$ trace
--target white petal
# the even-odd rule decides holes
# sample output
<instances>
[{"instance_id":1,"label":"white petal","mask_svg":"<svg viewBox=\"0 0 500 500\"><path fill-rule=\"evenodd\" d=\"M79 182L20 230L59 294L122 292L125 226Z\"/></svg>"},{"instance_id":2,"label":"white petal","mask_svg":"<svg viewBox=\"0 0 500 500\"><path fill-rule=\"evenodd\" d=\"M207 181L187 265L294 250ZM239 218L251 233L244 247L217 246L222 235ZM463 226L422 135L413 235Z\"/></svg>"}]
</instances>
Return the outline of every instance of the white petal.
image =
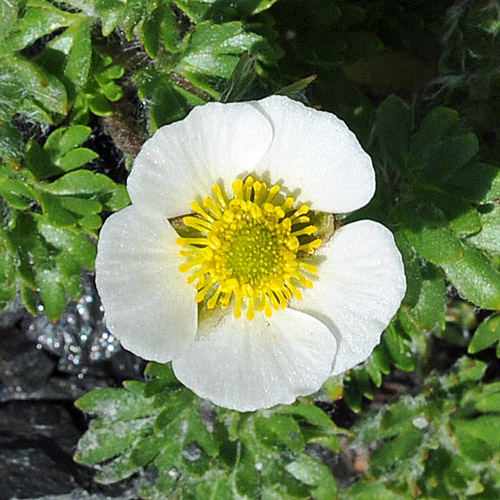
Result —
<instances>
[{"instance_id":1,"label":"white petal","mask_svg":"<svg viewBox=\"0 0 500 500\"><path fill-rule=\"evenodd\" d=\"M235 319L232 311L227 312L216 322L208 326L202 322L200 335L183 356L173 361L173 369L179 380L201 397L208 399L221 406L242 411L251 411L276 405L292 403L298 395L306 395L317 391L329 376L335 352L335 340L328 328L319 321L310 316L288 308L277 312L270 319L260 314L251 322L245 318Z\"/></svg>"},{"instance_id":2,"label":"white petal","mask_svg":"<svg viewBox=\"0 0 500 500\"><path fill-rule=\"evenodd\" d=\"M168 361L185 349L195 338L197 326L197 309L194 299L195 288L187 284L186 275L177 270L181 263L178 246L175 242L177 235L167 221L145 217L132 205L106 219L100 234L96 264L96 283L105 311L106 323L112 334L116 336L125 348L146 359L162 362Z\"/></svg>"},{"instance_id":3,"label":"white petal","mask_svg":"<svg viewBox=\"0 0 500 500\"><path fill-rule=\"evenodd\" d=\"M140 211L159 213L167 218L191 213L190 203L194 200L199 201L212 193L212 185L224 181L227 194L232 194L231 185L234 180L251 172L265 154L272 141L272 128L269 122L253 105L246 103L210 103L194 108L184 120L162 127L144 145L136 159L127 183L129 194Z\"/></svg>"},{"instance_id":4,"label":"white petal","mask_svg":"<svg viewBox=\"0 0 500 500\"><path fill-rule=\"evenodd\" d=\"M266 172L271 182L281 184L293 193L297 188L300 192L299 199L310 204L313 210L335 213L343 213L353 211L367 204L375 192L375 176L370 157L363 150L356 137L348 128L344 122L331 113L318 111L285 97L275 96L254 103L256 107L264 112L273 125L274 135L271 147L255 171L263 176Z\"/></svg>"},{"instance_id":5,"label":"white petal","mask_svg":"<svg viewBox=\"0 0 500 500\"><path fill-rule=\"evenodd\" d=\"M366 359L380 340L381 334L397 311L406 290L406 282L402 259L391 232L379 223L367 220L363 220L349 224L339 229L330 241L317 251L318 267L318 275L313 287L303 293L303 301L294 301L293 307L312 314L326 324L336 336L338 347L333 369L332 375L340 374Z\"/></svg>"}]
</instances>

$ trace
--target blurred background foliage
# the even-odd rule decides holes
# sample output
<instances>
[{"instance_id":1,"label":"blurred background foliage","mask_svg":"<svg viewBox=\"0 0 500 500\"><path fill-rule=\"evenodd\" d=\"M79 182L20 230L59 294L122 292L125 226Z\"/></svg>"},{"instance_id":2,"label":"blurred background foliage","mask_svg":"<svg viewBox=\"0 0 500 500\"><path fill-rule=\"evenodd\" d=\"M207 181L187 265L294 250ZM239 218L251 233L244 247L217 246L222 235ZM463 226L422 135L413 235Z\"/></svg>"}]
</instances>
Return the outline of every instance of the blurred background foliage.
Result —
<instances>
[{"instance_id":1,"label":"blurred background foliage","mask_svg":"<svg viewBox=\"0 0 500 500\"><path fill-rule=\"evenodd\" d=\"M293 406L242 415L204 403L176 382L168 366L148 364L145 383L126 382L123 389L100 389L87 394L76 403L84 411L95 415L74 456L81 463L102 464L96 480L109 484L139 473L141 498L354 499L358 500L433 499L498 499L500 495L500 315L500 140L500 3L496 1L356 0L49 0L0 0L0 304L2 308L19 293L29 311L57 320L69 301L81 295L81 270L94 268L95 244L103 216L129 204L124 184L133 159L145 139L161 126L183 118L192 107L211 100L238 101L282 93L338 115L350 125L375 162L378 191L370 204L342 221L368 218L381 221L393 231L405 261L408 289L401 308L370 358L363 365L327 382L316 398L304 398ZM354 454L363 449L350 472L337 468L341 455Z\"/></svg>"}]
</instances>

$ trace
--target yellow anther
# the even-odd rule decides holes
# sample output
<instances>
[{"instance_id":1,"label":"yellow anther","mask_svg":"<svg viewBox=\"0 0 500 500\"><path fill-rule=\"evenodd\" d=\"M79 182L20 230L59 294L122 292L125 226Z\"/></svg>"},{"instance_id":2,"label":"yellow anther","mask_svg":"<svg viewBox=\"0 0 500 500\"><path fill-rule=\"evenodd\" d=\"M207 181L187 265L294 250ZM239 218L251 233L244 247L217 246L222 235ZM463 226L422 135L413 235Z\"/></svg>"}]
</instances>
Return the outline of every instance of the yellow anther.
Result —
<instances>
[{"instance_id":1,"label":"yellow anther","mask_svg":"<svg viewBox=\"0 0 500 500\"><path fill-rule=\"evenodd\" d=\"M233 182L232 186L235 198L238 199L243 199L243 181L242 179L238 179Z\"/></svg>"},{"instance_id":2,"label":"yellow anther","mask_svg":"<svg viewBox=\"0 0 500 500\"><path fill-rule=\"evenodd\" d=\"M249 297L249 302L247 312L247 319L249 320L253 320L255 317L255 298L253 295Z\"/></svg>"},{"instance_id":3,"label":"yellow anther","mask_svg":"<svg viewBox=\"0 0 500 500\"><path fill-rule=\"evenodd\" d=\"M296 218L306 214L309 212L309 206L307 205L303 205L298 209L296 210L294 214L290 216L291 221L292 220L296 219Z\"/></svg>"},{"instance_id":4,"label":"yellow anther","mask_svg":"<svg viewBox=\"0 0 500 500\"><path fill-rule=\"evenodd\" d=\"M288 249L295 252L299 248L300 244L300 243L297 237L295 236L293 236L287 239L286 245Z\"/></svg>"},{"instance_id":5,"label":"yellow anther","mask_svg":"<svg viewBox=\"0 0 500 500\"><path fill-rule=\"evenodd\" d=\"M221 187L217 184L215 184L212 189L217 200L223 209L227 206L227 202Z\"/></svg>"},{"instance_id":6,"label":"yellow anther","mask_svg":"<svg viewBox=\"0 0 500 500\"><path fill-rule=\"evenodd\" d=\"M267 202L271 202L279 191L280 190L280 186L278 185L273 185L269 190L268 196L267 197L265 201Z\"/></svg>"},{"instance_id":7,"label":"yellow anther","mask_svg":"<svg viewBox=\"0 0 500 500\"><path fill-rule=\"evenodd\" d=\"M203 201L204 206L209 212L213 217L215 219L220 219L222 216L222 211L221 209L214 201L210 196L207 196Z\"/></svg>"},{"instance_id":8,"label":"yellow anther","mask_svg":"<svg viewBox=\"0 0 500 500\"><path fill-rule=\"evenodd\" d=\"M244 200L250 200L252 192L252 187L254 183L254 179L250 176L248 176L244 182L243 187L243 196Z\"/></svg>"},{"instance_id":9,"label":"yellow anther","mask_svg":"<svg viewBox=\"0 0 500 500\"><path fill-rule=\"evenodd\" d=\"M304 215L295 219L293 222L294 225L297 224L305 223L310 222L310 217Z\"/></svg>"},{"instance_id":10,"label":"yellow anther","mask_svg":"<svg viewBox=\"0 0 500 500\"><path fill-rule=\"evenodd\" d=\"M236 299L236 301L234 311L234 315L236 318L240 318L242 314L241 305L242 307L242 297L240 296L239 295Z\"/></svg>"},{"instance_id":11,"label":"yellow anther","mask_svg":"<svg viewBox=\"0 0 500 500\"><path fill-rule=\"evenodd\" d=\"M210 222L213 222L214 220L201 206L199 203L193 201L191 204L191 207L194 212L199 214L200 215Z\"/></svg>"},{"instance_id":12,"label":"yellow anther","mask_svg":"<svg viewBox=\"0 0 500 500\"><path fill-rule=\"evenodd\" d=\"M222 298L220 300L221 307L224 308L228 307L229 304L232 296L232 292L224 292L224 294Z\"/></svg>"},{"instance_id":13,"label":"yellow anther","mask_svg":"<svg viewBox=\"0 0 500 500\"><path fill-rule=\"evenodd\" d=\"M281 206L281 207L285 212L292 208L295 202L295 199L291 197L288 197Z\"/></svg>"},{"instance_id":14,"label":"yellow anther","mask_svg":"<svg viewBox=\"0 0 500 500\"><path fill-rule=\"evenodd\" d=\"M299 230L292 232L292 235L296 237L303 235L309 235L307 236L314 234L317 230L318 229L314 226L310 225Z\"/></svg>"},{"instance_id":15,"label":"yellow anther","mask_svg":"<svg viewBox=\"0 0 500 500\"><path fill-rule=\"evenodd\" d=\"M183 218L183 223L187 226L197 230L201 232L206 232L211 229L211 223L203 219L196 217L189 216Z\"/></svg>"},{"instance_id":16,"label":"yellow anther","mask_svg":"<svg viewBox=\"0 0 500 500\"><path fill-rule=\"evenodd\" d=\"M318 272L318 267L314 265L304 262L299 262L299 267L303 268L304 269L310 273L315 274Z\"/></svg>"},{"instance_id":17,"label":"yellow anther","mask_svg":"<svg viewBox=\"0 0 500 500\"><path fill-rule=\"evenodd\" d=\"M189 271L192 267L203 264L204 260L203 255L199 257L184 263L179 267L179 270L184 273L185 272Z\"/></svg>"},{"instance_id":18,"label":"yellow anther","mask_svg":"<svg viewBox=\"0 0 500 500\"><path fill-rule=\"evenodd\" d=\"M222 292L221 288L219 286L212 296L207 302L207 305L208 309L213 309L215 306L219 297Z\"/></svg>"}]
</instances>

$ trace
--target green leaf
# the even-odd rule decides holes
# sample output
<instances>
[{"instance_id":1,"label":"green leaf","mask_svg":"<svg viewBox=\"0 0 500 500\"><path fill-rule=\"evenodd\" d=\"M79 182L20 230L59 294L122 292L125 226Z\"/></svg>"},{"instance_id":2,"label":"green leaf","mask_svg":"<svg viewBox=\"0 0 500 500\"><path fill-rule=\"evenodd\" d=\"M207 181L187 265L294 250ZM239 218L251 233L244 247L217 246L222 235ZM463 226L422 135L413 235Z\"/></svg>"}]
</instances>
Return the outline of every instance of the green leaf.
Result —
<instances>
[{"instance_id":1,"label":"green leaf","mask_svg":"<svg viewBox=\"0 0 500 500\"><path fill-rule=\"evenodd\" d=\"M397 246L401 253L403 260L405 270L405 274L407 278L407 288L405 296L403 300L403 304L413 308L419 299L422 285L421 258L409 243L402 231L397 231L394 235Z\"/></svg>"},{"instance_id":2,"label":"green leaf","mask_svg":"<svg viewBox=\"0 0 500 500\"><path fill-rule=\"evenodd\" d=\"M303 483L314 487L311 492L314 500L335 500L337 497L336 483L330 471L326 466L307 455L302 455L295 460L289 463L285 468L291 475Z\"/></svg>"},{"instance_id":3,"label":"green leaf","mask_svg":"<svg viewBox=\"0 0 500 500\"><path fill-rule=\"evenodd\" d=\"M24 143L19 129L13 123L0 124L0 157L6 162L15 166L19 165L23 154ZM1 91L1 83L0 85L0 93ZM0 117L0 123L1 121L1 115Z\"/></svg>"},{"instance_id":4,"label":"green leaf","mask_svg":"<svg viewBox=\"0 0 500 500\"><path fill-rule=\"evenodd\" d=\"M78 170L64 175L55 181L45 186L46 191L60 196L90 196L108 192L113 190L116 184L104 174L96 174L88 170Z\"/></svg>"},{"instance_id":5,"label":"green leaf","mask_svg":"<svg viewBox=\"0 0 500 500\"><path fill-rule=\"evenodd\" d=\"M124 92L121 86L113 82L111 82L100 88L106 98L111 102L115 102L119 100L124 96Z\"/></svg>"},{"instance_id":6,"label":"green leaf","mask_svg":"<svg viewBox=\"0 0 500 500\"><path fill-rule=\"evenodd\" d=\"M430 330L438 323L444 321L444 315L446 307L446 284L444 275L442 271L430 264L427 264L421 268L422 284L420 295L416 305L408 312L415 323L425 330Z\"/></svg>"},{"instance_id":7,"label":"green leaf","mask_svg":"<svg viewBox=\"0 0 500 500\"><path fill-rule=\"evenodd\" d=\"M78 148L72 150L64 155L64 156L55 160L55 165L64 171L67 172L77 169L85 165L93 160L99 156L97 153L90 149L86 148Z\"/></svg>"},{"instance_id":8,"label":"green leaf","mask_svg":"<svg viewBox=\"0 0 500 500\"><path fill-rule=\"evenodd\" d=\"M407 341L401 331L395 327L394 323L393 321L385 331L382 338L382 342L390 354L393 364L398 368L405 371L412 371L415 367L415 360Z\"/></svg>"},{"instance_id":9,"label":"green leaf","mask_svg":"<svg viewBox=\"0 0 500 500\"><path fill-rule=\"evenodd\" d=\"M411 141L409 152L410 152L410 160L413 166L417 169L421 169L428 164L431 157L444 139L453 132L458 126L460 118L459 114L455 110L444 107L439 107L430 111L423 119L418 130Z\"/></svg>"},{"instance_id":10,"label":"green leaf","mask_svg":"<svg viewBox=\"0 0 500 500\"><path fill-rule=\"evenodd\" d=\"M436 203L443 212L448 220L450 229L458 235L462 236L478 232L481 228L481 219L480 214L474 206L466 201L450 196L442 195L436 200Z\"/></svg>"},{"instance_id":11,"label":"green leaf","mask_svg":"<svg viewBox=\"0 0 500 500\"><path fill-rule=\"evenodd\" d=\"M121 0L95 0L94 4L97 14L100 16L102 25L102 33L106 38L117 27L124 14L125 2Z\"/></svg>"},{"instance_id":12,"label":"green leaf","mask_svg":"<svg viewBox=\"0 0 500 500\"><path fill-rule=\"evenodd\" d=\"M407 204L401 208L400 216L403 227L403 231L408 241L420 255L430 262L437 265L455 262L462 258L463 254L462 246L459 240L453 232L447 227L447 223L441 212L430 204L422 205Z\"/></svg>"},{"instance_id":13,"label":"green leaf","mask_svg":"<svg viewBox=\"0 0 500 500\"><path fill-rule=\"evenodd\" d=\"M496 204L491 204L481 207L482 210L480 218L481 222L481 230L475 234L468 237L466 241L469 244L481 250L495 254L500 254L500 206Z\"/></svg>"},{"instance_id":14,"label":"green leaf","mask_svg":"<svg viewBox=\"0 0 500 500\"><path fill-rule=\"evenodd\" d=\"M86 141L92 133L92 128L81 125L77 125L68 128L66 127L60 127L50 134L45 143L44 148L52 157L57 158L62 157L67 153L76 148Z\"/></svg>"},{"instance_id":15,"label":"green leaf","mask_svg":"<svg viewBox=\"0 0 500 500\"><path fill-rule=\"evenodd\" d=\"M43 212L47 217L51 224L61 227L72 226L78 222L78 217L71 212L65 209L61 202L60 198L49 193L42 193L40 195L40 200Z\"/></svg>"},{"instance_id":16,"label":"green leaf","mask_svg":"<svg viewBox=\"0 0 500 500\"><path fill-rule=\"evenodd\" d=\"M26 147L25 158L25 163L28 169L34 174L37 179L43 179L59 173L58 169L52 164L50 157L44 149L42 149L36 140L32 139L28 143Z\"/></svg>"},{"instance_id":17,"label":"green leaf","mask_svg":"<svg viewBox=\"0 0 500 500\"><path fill-rule=\"evenodd\" d=\"M164 447L168 445L169 435L153 434L137 442L132 451L130 457L130 461L134 466L143 467L153 460L161 452Z\"/></svg>"},{"instance_id":18,"label":"green leaf","mask_svg":"<svg viewBox=\"0 0 500 500\"><path fill-rule=\"evenodd\" d=\"M193 500L197 499L216 500L234 500L234 494L229 477L223 473L212 474L205 479L196 482L195 491L193 496Z\"/></svg>"},{"instance_id":19,"label":"green leaf","mask_svg":"<svg viewBox=\"0 0 500 500\"><path fill-rule=\"evenodd\" d=\"M36 105L40 105L46 112L53 113L66 114L68 110L66 89L62 83L58 79L35 64L20 57L9 56L3 58L2 62L4 66L4 70L7 74L7 78L14 78L22 87L25 98L31 101Z\"/></svg>"},{"instance_id":20,"label":"green leaf","mask_svg":"<svg viewBox=\"0 0 500 500\"><path fill-rule=\"evenodd\" d=\"M455 263L442 264L448 278L458 291L461 296L478 306L487 309L491 309L495 310L500 309L500 271L480 252L464 245L464 250L463 257Z\"/></svg>"},{"instance_id":21,"label":"green leaf","mask_svg":"<svg viewBox=\"0 0 500 500\"><path fill-rule=\"evenodd\" d=\"M175 486L179 478L182 465L178 460L181 455L181 446L179 442L169 441L164 447L162 451L157 455L146 470L146 477L148 476L152 479L146 480L141 482L139 492L140 497L145 498L150 498L159 499L168 498L170 492Z\"/></svg>"},{"instance_id":22,"label":"green leaf","mask_svg":"<svg viewBox=\"0 0 500 500\"><path fill-rule=\"evenodd\" d=\"M380 479L372 482L364 482L358 481L347 489L343 491L346 500L412 500L415 498L409 495L396 493L392 492L388 487L385 480Z\"/></svg>"},{"instance_id":23,"label":"green leaf","mask_svg":"<svg viewBox=\"0 0 500 500\"><path fill-rule=\"evenodd\" d=\"M362 395L366 398L372 400L374 399L374 395L372 386L369 375L366 370L362 369L354 369L351 374L357 388Z\"/></svg>"},{"instance_id":24,"label":"green leaf","mask_svg":"<svg viewBox=\"0 0 500 500\"><path fill-rule=\"evenodd\" d=\"M15 296L17 289L17 279L12 254L9 252L4 250L0 252L0 309L3 309Z\"/></svg>"},{"instance_id":25,"label":"green leaf","mask_svg":"<svg viewBox=\"0 0 500 500\"><path fill-rule=\"evenodd\" d=\"M493 314L487 318L479 325L469 346L468 351L469 353L473 354L492 346L492 345L500 340L500 314Z\"/></svg>"},{"instance_id":26,"label":"green leaf","mask_svg":"<svg viewBox=\"0 0 500 500\"><path fill-rule=\"evenodd\" d=\"M313 404L303 402L299 402L289 406L280 406L276 409L280 414L287 415L292 415L299 418L302 421L310 425L323 429L325 429L329 432L337 429L335 424L328 416L325 412Z\"/></svg>"},{"instance_id":27,"label":"green leaf","mask_svg":"<svg viewBox=\"0 0 500 500\"><path fill-rule=\"evenodd\" d=\"M255 461L253 455L247 450L244 448L240 455L235 471L235 484L238 492L246 498L257 498L259 491L259 473L255 465Z\"/></svg>"},{"instance_id":28,"label":"green leaf","mask_svg":"<svg viewBox=\"0 0 500 500\"><path fill-rule=\"evenodd\" d=\"M110 422L102 417L94 420L90 423L89 429L79 441L74 458L76 462L87 464L95 464L114 457L134 444L144 433L151 426L152 418L135 419L127 421L120 421Z\"/></svg>"},{"instance_id":29,"label":"green leaf","mask_svg":"<svg viewBox=\"0 0 500 500\"><path fill-rule=\"evenodd\" d=\"M423 433L419 430L413 428L402 434L399 435L373 452L372 457L372 464L373 470L379 473L389 470L398 462L410 459L416 455L416 451L421 444L423 439Z\"/></svg>"},{"instance_id":30,"label":"green leaf","mask_svg":"<svg viewBox=\"0 0 500 500\"><path fill-rule=\"evenodd\" d=\"M153 92L153 101L150 110L151 131L153 132L162 126L182 119L187 115L189 107L185 99L176 89L171 83L164 79L159 79L158 83Z\"/></svg>"},{"instance_id":31,"label":"green leaf","mask_svg":"<svg viewBox=\"0 0 500 500\"><path fill-rule=\"evenodd\" d=\"M0 179L0 194L8 204L14 208L21 210L27 209L37 197L36 192L28 185L23 181L19 179Z\"/></svg>"},{"instance_id":32,"label":"green leaf","mask_svg":"<svg viewBox=\"0 0 500 500\"><path fill-rule=\"evenodd\" d=\"M479 382L484 376L487 368L487 364L479 360L474 359L464 356L458 360L453 368L452 374L444 378L443 386L447 387L456 385L457 383L470 382Z\"/></svg>"},{"instance_id":33,"label":"green leaf","mask_svg":"<svg viewBox=\"0 0 500 500\"><path fill-rule=\"evenodd\" d=\"M11 29L16 25L16 19L18 15L20 7L21 1L19 0L13 0L10 2L0 2L0 40L4 40L7 35L10 34Z\"/></svg>"},{"instance_id":34,"label":"green leaf","mask_svg":"<svg viewBox=\"0 0 500 500\"><path fill-rule=\"evenodd\" d=\"M144 0L128 0L125 6L123 13L123 17L120 24L124 27L127 40L131 40L133 36L133 32L135 27L136 27L143 17L147 6Z\"/></svg>"},{"instance_id":35,"label":"green leaf","mask_svg":"<svg viewBox=\"0 0 500 500\"><path fill-rule=\"evenodd\" d=\"M410 430L414 430L412 422L418 410L409 406L409 400L403 399L397 404L387 411L383 413L379 426L374 426L373 430L376 434L372 435L370 439L385 438L393 437L400 434L404 434Z\"/></svg>"},{"instance_id":36,"label":"green leaf","mask_svg":"<svg viewBox=\"0 0 500 500\"><path fill-rule=\"evenodd\" d=\"M238 62L238 56L247 50L251 54L255 53L257 45L263 42L263 38L255 33L245 31L242 23L236 21L222 24L215 24L209 21L203 21L196 25L193 31L184 39L182 53L176 66L176 71L184 76L201 89L217 98L217 78L223 78L228 79L231 75Z\"/></svg>"},{"instance_id":37,"label":"green leaf","mask_svg":"<svg viewBox=\"0 0 500 500\"><path fill-rule=\"evenodd\" d=\"M161 20L165 14L165 9L162 3L157 8L147 14L143 22L141 32L141 41L147 54L152 58L155 58L158 52L160 45L160 26Z\"/></svg>"},{"instance_id":38,"label":"green leaf","mask_svg":"<svg viewBox=\"0 0 500 500\"><path fill-rule=\"evenodd\" d=\"M408 145L411 131L411 120L410 111L406 103L395 95L391 95L380 105L378 113L377 132L381 147L388 159L396 168L404 170L406 166Z\"/></svg>"},{"instance_id":39,"label":"green leaf","mask_svg":"<svg viewBox=\"0 0 500 500\"><path fill-rule=\"evenodd\" d=\"M124 389L114 388L97 388L79 398L75 403L78 408L83 411L95 413L101 416L106 416L107 419L112 420L128 421L149 416L154 412L148 400L140 395Z\"/></svg>"},{"instance_id":40,"label":"green leaf","mask_svg":"<svg viewBox=\"0 0 500 500\"><path fill-rule=\"evenodd\" d=\"M479 149L478 139L474 133L464 133L457 136L444 139L430 157L427 163L427 167L423 170L421 175L426 177L431 176L434 182L439 181L446 177L454 175L478 153Z\"/></svg>"},{"instance_id":41,"label":"green leaf","mask_svg":"<svg viewBox=\"0 0 500 500\"><path fill-rule=\"evenodd\" d=\"M113 64L110 57L108 66L106 62L106 67L95 75L96 80L102 87L112 82L112 81L122 77L125 73L125 69L122 65L118 64Z\"/></svg>"},{"instance_id":42,"label":"green leaf","mask_svg":"<svg viewBox=\"0 0 500 500\"><path fill-rule=\"evenodd\" d=\"M84 199L77 197L63 196L59 198L61 206L65 209L78 216L82 216L82 218L92 216L99 213L102 209L102 205L98 201L89 199Z\"/></svg>"},{"instance_id":43,"label":"green leaf","mask_svg":"<svg viewBox=\"0 0 500 500\"><path fill-rule=\"evenodd\" d=\"M83 235L76 231L67 229L58 228L46 223L43 219L39 219L38 225L38 229L41 235L51 244L60 250L70 254L82 265L89 269L93 269L96 255L96 246Z\"/></svg>"},{"instance_id":44,"label":"green leaf","mask_svg":"<svg viewBox=\"0 0 500 500\"><path fill-rule=\"evenodd\" d=\"M305 445L300 428L295 419L290 416L275 414L268 417L261 416L257 416L255 420L255 428L257 437L264 446L273 448L282 446L293 451L302 451Z\"/></svg>"},{"instance_id":45,"label":"green leaf","mask_svg":"<svg viewBox=\"0 0 500 500\"><path fill-rule=\"evenodd\" d=\"M44 306L44 312L50 320L56 320L61 316L65 309L67 300L60 273L54 269L46 269L38 270L37 268L36 277L36 283L39 289L39 293Z\"/></svg>"},{"instance_id":46,"label":"green leaf","mask_svg":"<svg viewBox=\"0 0 500 500\"><path fill-rule=\"evenodd\" d=\"M491 202L500 198L500 170L497 166L481 163L476 163L472 165L468 165L446 180L446 185L448 190L452 190L460 194L463 198L474 202L481 203Z\"/></svg>"},{"instance_id":47,"label":"green leaf","mask_svg":"<svg viewBox=\"0 0 500 500\"><path fill-rule=\"evenodd\" d=\"M24 94L25 92L22 83L15 77L15 73L7 68L0 65L0 94L2 98L0 101L0 124L8 122L20 108L24 99ZM0 8L7 3L3 2L0 4Z\"/></svg>"},{"instance_id":48,"label":"green leaf","mask_svg":"<svg viewBox=\"0 0 500 500\"><path fill-rule=\"evenodd\" d=\"M486 414L473 419L463 420L455 420L454 426L460 448L466 454L474 461L480 461L485 460L500 451L500 437L498 430L500 423L500 416L496 415Z\"/></svg>"},{"instance_id":49,"label":"green leaf","mask_svg":"<svg viewBox=\"0 0 500 500\"><path fill-rule=\"evenodd\" d=\"M125 185L121 184L117 184L114 190L109 194L100 195L99 198L103 206L103 209L108 211L113 212L120 210L130 204L130 199Z\"/></svg>"},{"instance_id":50,"label":"green leaf","mask_svg":"<svg viewBox=\"0 0 500 500\"><path fill-rule=\"evenodd\" d=\"M81 273L81 265L70 253L62 252L56 256L56 268L62 277L65 289L73 300L78 300L82 294Z\"/></svg>"},{"instance_id":51,"label":"green leaf","mask_svg":"<svg viewBox=\"0 0 500 500\"><path fill-rule=\"evenodd\" d=\"M374 350L372 356L373 356L373 360L378 369L384 374L388 374L391 373L391 359L389 351L385 345L381 342Z\"/></svg>"},{"instance_id":52,"label":"green leaf","mask_svg":"<svg viewBox=\"0 0 500 500\"><path fill-rule=\"evenodd\" d=\"M100 93L96 93L98 94L93 95L88 104L90 109L95 115L104 117L113 115L113 110L110 103L104 95Z\"/></svg>"},{"instance_id":53,"label":"green leaf","mask_svg":"<svg viewBox=\"0 0 500 500\"><path fill-rule=\"evenodd\" d=\"M70 80L73 85L73 93L78 92L86 83L90 72L91 66L92 47L91 40L92 23L91 19L84 19L79 22L72 25L61 35L49 45L49 48L63 52L66 56L66 62L64 66L64 76Z\"/></svg>"},{"instance_id":54,"label":"green leaf","mask_svg":"<svg viewBox=\"0 0 500 500\"><path fill-rule=\"evenodd\" d=\"M374 362L369 362L366 366L366 370L370 378L377 388L381 387L383 380L382 372L381 371Z\"/></svg>"},{"instance_id":55,"label":"green leaf","mask_svg":"<svg viewBox=\"0 0 500 500\"><path fill-rule=\"evenodd\" d=\"M166 363L164 364L152 361L147 364L145 371L145 375L146 374L152 377L163 378L176 383L177 380L173 372L171 363Z\"/></svg>"},{"instance_id":56,"label":"green leaf","mask_svg":"<svg viewBox=\"0 0 500 500\"><path fill-rule=\"evenodd\" d=\"M57 8L50 3L42 0L29 0L25 9L23 16L19 18L14 29L7 40L8 51L18 51L33 43L40 38L50 34L60 28L68 26L73 16L69 13L61 10Z\"/></svg>"},{"instance_id":57,"label":"green leaf","mask_svg":"<svg viewBox=\"0 0 500 500\"><path fill-rule=\"evenodd\" d=\"M493 383L479 386L478 390L479 394L474 394L474 406L478 411L486 413L492 412L499 413L500 411L500 382L495 382Z\"/></svg>"},{"instance_id":58,"label":"green leaf","mask_svg":"<svg viewBox=\"0 0 500 500\"><path fill-rule=\"evenodd\" d=\"M39 315L38 304L38 297L36 292L32 289L30 285L23 280L21 280L20 287L20 294L24 304L26 308L31 314L35 315Z\"/></svg>"},{"instance_id":59,"label":"green leaf","mask_svg":"<svg viewBox=\"0 0 500 500\"><path fill-rule=\"evenodd\" d=\"M130 459L131 450L127 450L121 455L101 466L99 472L94 477L95 481L101 484L112 484L123 480L129 477L138 471L140 467L133 464Z\"/></svg>"},{"instance_id":60,"label":"green leaf","mask_svg":"<svg viewBox=\"0 0 500 500\"><path fill-rule=\"evenodd\" d=\"M170 52L175 53L178 51L178 48L181 41L176 17L171 4L164 4L164 11L162 17L162 21L160 25L161 33L163 42L165 46Z\"/></svg>"}]
</instances>

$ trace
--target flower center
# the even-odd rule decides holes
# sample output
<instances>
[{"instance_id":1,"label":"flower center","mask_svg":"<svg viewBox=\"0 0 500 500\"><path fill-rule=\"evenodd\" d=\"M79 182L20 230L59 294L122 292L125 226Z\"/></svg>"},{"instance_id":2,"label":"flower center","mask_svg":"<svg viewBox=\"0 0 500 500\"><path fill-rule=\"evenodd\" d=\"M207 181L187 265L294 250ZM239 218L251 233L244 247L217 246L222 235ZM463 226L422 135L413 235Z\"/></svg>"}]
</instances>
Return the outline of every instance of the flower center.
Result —
<instances>
[{"instance_id":1,"label":"flower center","mask_svg":"<svg viewBox=\"0 0 500 500\"><path fill-rule=\"evenodd\" d=\"M195 231L196 236L179 238L176 243L185 248L179 253L187 259L180 267L181 272L191 272L187 282L194 283L198 291L195 301L204 302L210 310L218 303L224 308L234 301L234 313L237 318L241 317L243 307L247 308L247 319L252 320L255 316L255 311L264 311L269 318L274 310L285 308L292 296L301 301L302 295L298 287L312 288L313 284L308 275L317 273L317 267L303 261L302 258L313 253L322 243L321 239L313 237L318 228L309 224L309 207L305 204L294 210L294 198L288 198L279 204L273 202L280 189L277 184L268 188L266 184L247 176L245 181L238 179L233 184L234 198L228 199L218 184L213 186L213 196L206 197L202 206L194 201L191 206L195 214L183 218L184 225Z\"/></svg>"},{"instance_id":2,"label":"flower center","mask_svg":"<svg viewBox=\"0 0 500 500\"><path fill-rule=\"evenodd\" d=\"M235 234L229 246L227 260L227 268L232 271L233 275L238 276L252 284L257 284L270 275L273 269L279 262L279 251L277 235L262 223L255 224L252 220L248 226L243 228Z\"/></svg>"}]
</instances>

